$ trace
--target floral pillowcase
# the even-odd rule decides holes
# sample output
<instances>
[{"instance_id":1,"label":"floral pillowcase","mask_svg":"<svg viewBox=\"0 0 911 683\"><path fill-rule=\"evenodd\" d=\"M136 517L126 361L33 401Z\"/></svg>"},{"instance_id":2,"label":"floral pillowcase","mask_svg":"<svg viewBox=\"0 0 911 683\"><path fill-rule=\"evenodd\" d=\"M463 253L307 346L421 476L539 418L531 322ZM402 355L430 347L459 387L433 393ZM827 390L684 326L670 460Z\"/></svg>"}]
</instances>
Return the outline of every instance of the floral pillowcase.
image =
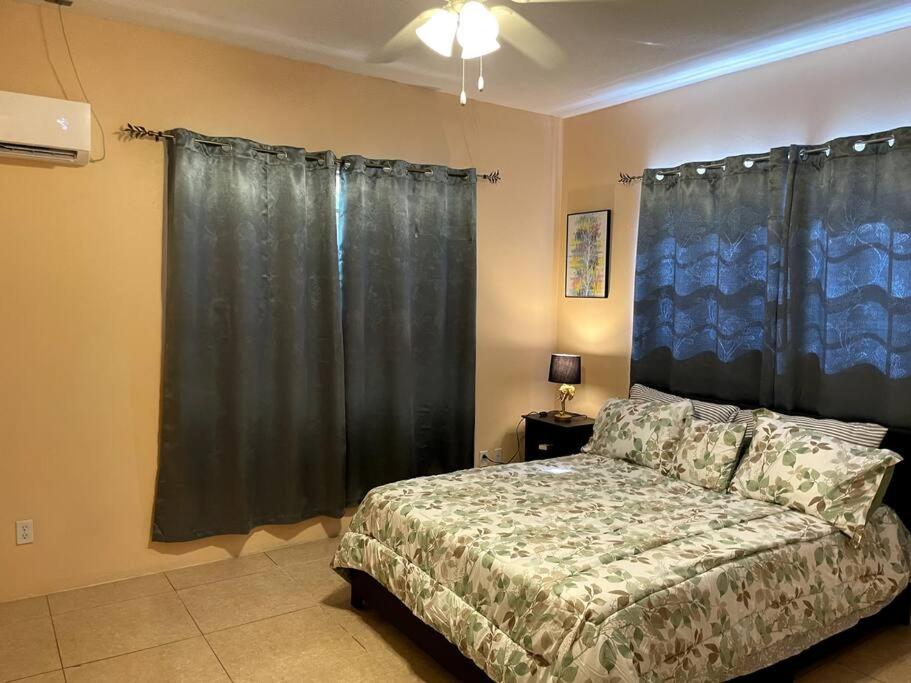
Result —
<instances>
[{"instance_id":1,"label":"floral pillowcase","mask_svg":"<svg viewBox=\"0 0 911 683\"><path fill-rule=\"evenodd\" d=\"M743 424L713 422L693 417L686 425L673 458L661 469L664 474L714 491L723 492L727 489L737 462L739 452L747 427Z\"/></svg>"},{"instance_id":2,"label":"floral pillowcase","mask_svg":"<svg viewBox=\"0 0 911 683\"><path fill-rule=\"evenodd\" d=\"M757 411L755 433L749 450L735 473L731 490L745 497L776 503L823 519L844 532L857 542L860 538L884 478L902 458L888 450L853 445L836 438L807 430L783 420L769 411Z\"/></svg>"},{"instance_id":3,"label":"floral pillowcase","mask_svg":"<svg viewBox=\"0 0 911 683\"><path fill-rule=\"evenodd\" d=\"M693 406L689 400L666 404L659 404L651 401L630 399L611 399L604 404L597 415L592 438L582 451L626 460L641 465L659 470L674 458L685 423L692 416Z\"/></svg>"}]
</instances>

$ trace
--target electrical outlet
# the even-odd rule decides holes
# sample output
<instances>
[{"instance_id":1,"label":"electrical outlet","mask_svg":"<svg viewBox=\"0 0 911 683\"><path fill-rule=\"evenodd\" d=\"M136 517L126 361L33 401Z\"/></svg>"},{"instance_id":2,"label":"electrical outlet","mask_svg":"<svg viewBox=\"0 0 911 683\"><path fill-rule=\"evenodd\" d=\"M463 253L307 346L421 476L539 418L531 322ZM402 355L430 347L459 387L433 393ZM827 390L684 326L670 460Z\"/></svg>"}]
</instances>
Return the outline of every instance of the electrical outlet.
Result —
<instances>
[{"instance_id":1,"label":"electrical outlet","mask_svg":"<svg viewBox=\"0 0 911 683\"><path fill-rule=\"evenodd\" d=\"M34 531L33 520L18 520L16 523L16 545L31 544L34 540Z\"/></svg>"},{"instance_id":2,"label":"electrical outlet","mask_svg":"<svg viewBox=\"0 0 911 683\"><path fill-rule=\"evenodd\" d=\"M499 447L494 449L494 461L498 463L502 463L503 462L502 453L502 448L499 448Z\"/></svg>"},{"instance_id":3,"label":"electrical outlet","mask_svg":"<svg viewBox=\"0 0 911 683\"><path fill-rule=\"evenodd\" d=\"M488 451L486 450L481 450L479 453L480 461L482 466L483 466L488 463L489 463Z\"/></svg>"}]
</instances>

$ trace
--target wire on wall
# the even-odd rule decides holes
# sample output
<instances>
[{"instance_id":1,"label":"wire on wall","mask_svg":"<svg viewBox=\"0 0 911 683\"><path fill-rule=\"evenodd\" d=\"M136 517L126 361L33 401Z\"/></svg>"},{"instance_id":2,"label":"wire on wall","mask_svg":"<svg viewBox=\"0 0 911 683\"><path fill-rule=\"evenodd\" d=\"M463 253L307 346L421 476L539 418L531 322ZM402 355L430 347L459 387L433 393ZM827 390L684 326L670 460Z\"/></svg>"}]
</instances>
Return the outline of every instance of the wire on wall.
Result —
<instances>
[{"instance_id":1,"label":"wire on wall","mask_svg":"<svg viewBox=\"0 0 911 683\"><path fill-rule=\"evenodd\" d=\"M59 72L51 54L50 47L50 42L48 39L48 30L45 21L46 14L43 12L39 12L39 18L46 59L53 73L55 79L62 94L64 99L69 99L69 95Z\"/></svg>"},{"instance_id":2,"label":"wire on wall","mask_svg":"<svg viewBox=\"0 0 911 683\"><path fill-rule=\"evenodd\" d=\"M106 147L105 132L102 124L85 90L73 56L63 16L63 4L55 2L58 6L58 18L66 49L69 61L84 101L88 102L91 107L91 114L101 133L101 137L102 153L100 157L95 159L90 159L91 163L103 161L106 157ZM65 96L70 99L66 93L64 88Z\"/></svg>"}]
</instances>

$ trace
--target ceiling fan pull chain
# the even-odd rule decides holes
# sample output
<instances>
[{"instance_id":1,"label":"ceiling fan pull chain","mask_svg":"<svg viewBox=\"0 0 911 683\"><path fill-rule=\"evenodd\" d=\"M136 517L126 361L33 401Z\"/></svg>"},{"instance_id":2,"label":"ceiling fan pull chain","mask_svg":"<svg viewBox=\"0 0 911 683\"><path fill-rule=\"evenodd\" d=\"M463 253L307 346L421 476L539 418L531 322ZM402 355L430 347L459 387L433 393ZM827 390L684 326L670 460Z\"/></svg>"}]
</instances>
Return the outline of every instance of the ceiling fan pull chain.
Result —
<instances>
[{"instance_id":1,"label":"ceiling fan pull chain","mask_svg":"<svg viewBox=\"0 0 911 683\"><path fill-rule=\"evenodd\" d=\"M480 70L479 73L478 83L477 83L479 91L483 91L485 82L484 83L483 70L483 55L479 59Z\"/></svg>"},{"instance_id":2,"label":"ceiling fan pull chain","mask_svg":"<svg viewBox=\"0 0 911 683\"><path fill-rule=\"evenodd\" d=\"M461 91L459 99L461 105L465 106L467 102L467 97L465 89L465 60L463 59L461 60L462 70L462 84Z\"/></svg>"}]
</instances>

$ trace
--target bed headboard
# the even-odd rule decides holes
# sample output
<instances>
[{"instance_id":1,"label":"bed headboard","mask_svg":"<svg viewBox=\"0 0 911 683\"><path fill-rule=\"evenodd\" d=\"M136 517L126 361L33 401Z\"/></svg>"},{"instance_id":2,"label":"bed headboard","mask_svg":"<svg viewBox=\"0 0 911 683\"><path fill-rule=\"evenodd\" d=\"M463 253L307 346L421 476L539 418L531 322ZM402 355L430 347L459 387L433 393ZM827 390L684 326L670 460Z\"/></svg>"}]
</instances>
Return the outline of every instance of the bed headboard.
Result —
<instances>
[{"instance_id":1,"label":"bed headboard","mask_svg":"<svg viewBox=\"0 0 911 683\"><path fill-rule=\"evenodd\" d=\"M906 526L911 530L911 429L894 428L889 430L882 444L882 448L887 448L894 451L903 457L903 461L895 467L893 477L885 496L884 502L896 511Z\"/></svg>"},{"instance_id":2,"label":"bed headboard","mask_svg":"<svg viewBox=\"0 0 911 683\"><path fill-rule=\"evenodd\" d=\"M907 528L911 529L911 428L890 428L882 443L882 447L892 450L902 456L903 461L895 467L891 482L884 498L884 503L890 506L899 516ZM754 404L748 404L725 400L709 395L701 395L686 393L686 397L711 402L738 405L741 409L751 410L762 406ZM797 411L781 411L791 414L813 417L827 417L815 414ZM663 391L685 395L668 388L650 384L653 388ZM848 421L853 421L845 418L838 418Z\"/></svg>"}]
</instances>

